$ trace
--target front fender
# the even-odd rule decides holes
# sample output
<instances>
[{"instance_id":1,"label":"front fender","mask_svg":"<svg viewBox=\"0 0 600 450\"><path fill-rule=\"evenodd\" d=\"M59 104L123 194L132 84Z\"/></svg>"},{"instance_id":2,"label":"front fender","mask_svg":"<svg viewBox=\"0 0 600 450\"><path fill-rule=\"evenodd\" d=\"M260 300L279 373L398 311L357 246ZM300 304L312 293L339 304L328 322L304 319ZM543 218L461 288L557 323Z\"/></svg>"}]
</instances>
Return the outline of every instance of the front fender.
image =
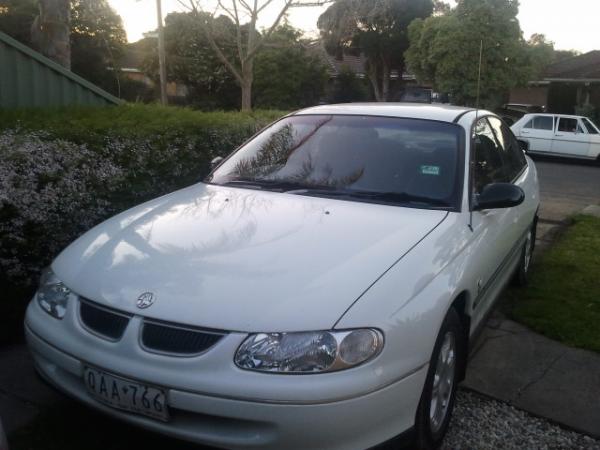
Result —
<instances>
[{"instance_id":1,"label":"front fender","mask_svg":"<svg viewBox=\"0 0 600 450\"><path fill-rule=\"evenodd\" d=\"M379 357L380 369L387 371L386 377L392 378L408 374L428 364L433 350L436 338L444 318L453 301L461 294L465 295L467 312L471 307L473 286L477 286L475 277L469 269L469 243L468 214L451 213L445 221L375 283L344 315L336 324L336 328L377 327L383 331L385 340L384 348Z\"/></svg>"}]
</instances>

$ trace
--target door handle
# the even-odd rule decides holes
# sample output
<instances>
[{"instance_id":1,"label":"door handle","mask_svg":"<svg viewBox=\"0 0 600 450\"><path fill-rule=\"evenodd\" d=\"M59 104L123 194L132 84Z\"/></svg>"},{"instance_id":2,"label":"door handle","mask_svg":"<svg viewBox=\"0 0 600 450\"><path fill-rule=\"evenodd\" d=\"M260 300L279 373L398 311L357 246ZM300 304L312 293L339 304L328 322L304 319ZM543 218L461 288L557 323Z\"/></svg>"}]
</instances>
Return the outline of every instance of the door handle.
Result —
<instances>
[{"instance_id":1,"label":"door handle","mask_svg":"<svg viewBox=\"0 0 600 450\"><path fill-rule=\"evenodd\" d=\"M523 134L529 134L530 132L531 131L523 130L520 132Z\"/></svg>"},{"instance_id":2,"label":"door handle","mask_svg":"<svg viewBox=\"0 0 600 450\"><path fill-rule=\"evenodd\" d=\"M555 134L555 136L559 137L563 137L565 135L561 134Z\"/></svg>"}]
</instances>

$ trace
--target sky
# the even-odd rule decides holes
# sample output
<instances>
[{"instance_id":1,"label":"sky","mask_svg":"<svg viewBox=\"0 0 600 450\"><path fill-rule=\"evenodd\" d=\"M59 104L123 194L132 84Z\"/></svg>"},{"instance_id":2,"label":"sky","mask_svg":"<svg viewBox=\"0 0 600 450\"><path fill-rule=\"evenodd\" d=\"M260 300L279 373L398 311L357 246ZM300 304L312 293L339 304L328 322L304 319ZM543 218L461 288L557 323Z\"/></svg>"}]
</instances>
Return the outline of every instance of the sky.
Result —
<instances>
[{"instance_id":1,"label":"sky","mask_svg":"<svg viewBox=\"0 0 600 450\"><path fill-rule=\"evenodd\" d=\"M521 9L518 17L526 39L535 33L542 33L555 43L555 48L567 50L572 49L582 52L600 49L600 33L598 29L600 14L600 0L521 0ZM134 42L141 38L144 33L157 27L156 0L109 0L110 5L122 16L129 42ZM326 7L294 8L289 15L290 23L310 35L317 36L317 19ZM258 27L267 27L275 17L277 6L282 1L275 1L270 9L266 9ZM181 11L185 10L177 0L163 0L163 17L173 11ZM212 0L205 0L202 4L209 4Z\"/></svg>"}]
</instances>

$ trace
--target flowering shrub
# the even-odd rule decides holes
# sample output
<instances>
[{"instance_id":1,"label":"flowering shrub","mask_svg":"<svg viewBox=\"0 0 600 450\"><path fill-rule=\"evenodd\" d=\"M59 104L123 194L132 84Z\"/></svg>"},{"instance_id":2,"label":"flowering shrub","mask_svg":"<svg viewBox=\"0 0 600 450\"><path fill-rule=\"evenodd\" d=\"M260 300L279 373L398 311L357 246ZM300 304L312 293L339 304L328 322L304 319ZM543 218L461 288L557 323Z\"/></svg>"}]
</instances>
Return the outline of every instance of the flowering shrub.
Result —
<instances>
[{"instance_id":1,"label":"flowering shrub","mask_svg":"<svg viewBox=\"0 0 600 450\"><path fill-rule=\"evenodd\" d=\"M112 215L147 200L201 180L208 171L210 160L218 155L225 156L268 121L240 116L242 120L235 122L235 113L216 113L220 120L210 122L211 114L203 113L204 123L187 118L188 122L183 128L180 122L161 128L160 124L141 121L132 120L131 115L141 114L136 108L125 109L113 108L113 114L124 116L121 122L107 121L100 127L91 120L83 124L60 127L44 126L43 116L36 116L35 128L31 123L9 123L10 128L0 129L0 292L15 301L16 314L12 314L17 322L29 296L37 283L39 272L69 243L89 228ZM47 113L48 121L61 126L60 113ZM7 327L0 327L0 341L6 340ZM107 109L98 109L94 114L107 115ZM129 118L128 128L122 125ZM168 116L162 108L159 113ZM142 113L147 115L148 107Z\"/></svg>"},{"instance_id":2,"label":"flowering shrub","mask_svg":"<svg viewBox=\"0 0 600 450\"><path fill-rule=\"evenodd\" d=\"M110 211L110 205L105 195L97 195L98 190L106 192L118 189L124 178L124 170L86 147L61 140L44 141L48 136L41 132L22 133L17 130L8 130L0 134L0 271L6 279L20 284L29 282L38 273L40 268L70 240L82 231L90 227Z\"/></svg>"}]
</instances>

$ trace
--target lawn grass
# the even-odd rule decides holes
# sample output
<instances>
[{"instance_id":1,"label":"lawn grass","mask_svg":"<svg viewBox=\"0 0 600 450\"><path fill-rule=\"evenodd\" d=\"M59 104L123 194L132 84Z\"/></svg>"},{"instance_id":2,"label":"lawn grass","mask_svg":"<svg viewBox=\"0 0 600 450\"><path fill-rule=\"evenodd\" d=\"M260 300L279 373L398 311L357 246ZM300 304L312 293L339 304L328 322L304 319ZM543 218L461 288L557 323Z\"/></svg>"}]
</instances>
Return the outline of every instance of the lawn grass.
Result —
<instances>
[{"instance_id":1,"label":"lawn grass","mask_svg":"<svg viewBox=\"0 0 600 450\"><path fill-rule=\"evenodd\" d=\"M532 269L529 286L522 288L514 288L509 291L508 313L515 320L546 336L574 347L600 352L600 218L580 215L573 218L573 223L550 249L546 251Z\"/></svg>"}]
</instances>

